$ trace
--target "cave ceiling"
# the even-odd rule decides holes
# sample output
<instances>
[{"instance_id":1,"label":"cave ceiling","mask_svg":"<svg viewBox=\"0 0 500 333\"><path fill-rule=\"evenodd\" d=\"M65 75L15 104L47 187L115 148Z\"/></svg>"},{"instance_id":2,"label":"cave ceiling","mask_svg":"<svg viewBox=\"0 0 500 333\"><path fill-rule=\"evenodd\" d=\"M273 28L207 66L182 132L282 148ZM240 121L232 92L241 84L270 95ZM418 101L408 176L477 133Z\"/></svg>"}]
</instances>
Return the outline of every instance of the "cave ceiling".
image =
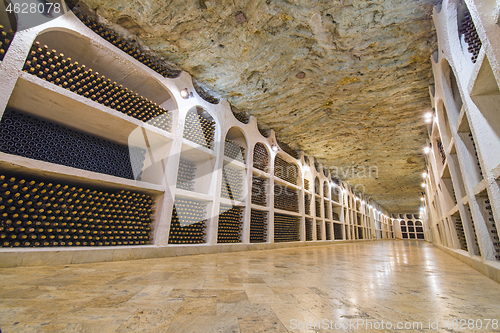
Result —
<instances>
[{"instance_id":1,"label":"cave ceiling","mask_svg":"<svg viewBox=\"0 0 500 333\"><path fill-rule=\"evenodd\" d=\"M188 72L203 85L230 102L233 107L256 117L261 128L275 130L278 139L315 158L327 167L338 171L340 177L375 200L390 212L415 212L420 205L421 173L426 168L422 148L428 137L422 114L431 109L429 86L433 83L430 56L436 48L436 35L432 20L432 10L438 0L335 0L331 1L293 0L236 1L230 0L172 0L166 1L138 0L81 0L83 4L106 20L108 24L119 26L167 61Z\"/></svg>"}]
</instances>

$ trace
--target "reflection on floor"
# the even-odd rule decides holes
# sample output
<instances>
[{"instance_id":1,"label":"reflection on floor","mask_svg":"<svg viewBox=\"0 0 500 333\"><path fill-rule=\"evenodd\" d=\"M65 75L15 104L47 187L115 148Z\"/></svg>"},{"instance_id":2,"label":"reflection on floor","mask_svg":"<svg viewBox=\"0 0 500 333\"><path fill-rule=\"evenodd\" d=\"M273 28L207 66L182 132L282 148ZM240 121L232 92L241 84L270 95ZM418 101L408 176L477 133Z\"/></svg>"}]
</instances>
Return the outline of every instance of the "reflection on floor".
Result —
<instances>
[{"instance_id":1,"label":"reflection on floor","mask_svg":"<svg viewBox=\"0 0 500 333\"><path fill-rule=\"evenodd\" d=\"M23 332L284 332L316 322L316 329L302 331L318 332L319 322L324 321L322 327L339 332L376 332L365 325L380 323L421 322L428 329L429 323L439 321L440 330L424 330L428 332L448 332L444 327L447 319L483 319L500 319L500 285L427 243L415 241L380 241L309 247L144 260L62 266L0 269L0 327L4 333ZM498 331L490 328L480 332Z\"/></svg>"}]
</instances>

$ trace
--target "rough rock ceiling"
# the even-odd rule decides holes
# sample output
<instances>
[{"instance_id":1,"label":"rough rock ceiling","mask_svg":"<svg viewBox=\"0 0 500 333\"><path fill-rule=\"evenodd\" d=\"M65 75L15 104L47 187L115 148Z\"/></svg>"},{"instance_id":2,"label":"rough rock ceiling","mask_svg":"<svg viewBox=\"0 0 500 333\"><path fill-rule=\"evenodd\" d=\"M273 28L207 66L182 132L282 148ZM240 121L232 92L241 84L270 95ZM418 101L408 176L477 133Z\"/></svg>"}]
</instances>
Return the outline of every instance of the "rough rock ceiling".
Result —
<instances>
[{"instance_id":1,"label":"rough rock ceiling","mask_svg":"<svg viewBox=\"0 0 500 333\"><path fill-rule=\"evenodd\" d=\"M81 0L110 22L122 26L157 53L193 75L200 82L230 101L233 106L256 116L262 128L274 128L280 140L317 158L328 167L337 167L341 178L356 186L391 212L414 212L419 206L421 173L425 166L422 148L428 134L421 115L430 108L428 88L433 81L429 57L436 46L436 37L431 17L432 9L440 0L332 0L328 1L298 0L265 0L261 1L205 0L188 1L182 0Z\"/></svg>"}]
</instances>

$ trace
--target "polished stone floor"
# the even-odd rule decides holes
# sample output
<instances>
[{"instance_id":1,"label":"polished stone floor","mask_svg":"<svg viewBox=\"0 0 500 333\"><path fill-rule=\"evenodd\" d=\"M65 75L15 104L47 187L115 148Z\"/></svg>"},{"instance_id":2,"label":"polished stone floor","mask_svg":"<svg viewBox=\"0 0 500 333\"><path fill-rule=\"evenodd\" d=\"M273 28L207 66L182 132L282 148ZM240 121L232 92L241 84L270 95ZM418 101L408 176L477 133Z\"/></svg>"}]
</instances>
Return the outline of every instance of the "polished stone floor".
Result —
<instances>
[{"instance_id":1,"label":"polished stone floor","mask_svg":"<svg viewBox=\"0 0 500 333\"><path fill-rule=\"evenodd\" d=\"M426 242L408 241L381 241L260 251L204 255L158 259L75 265L0 269L0 326L3 333L18 332L281 332L317 331L354 332L499 332L488 319L500 319L500 285L484 276ZM482 329L447 329L445 325L455 319L475 319L474 325L484 324ZM388 326L388 321L395 326L399 321L403 326L421 321L423 329L413 330L375 329ZM438 322L439 329L429 329L429 319L433 323Z\"/></svg>"}]
</instances>

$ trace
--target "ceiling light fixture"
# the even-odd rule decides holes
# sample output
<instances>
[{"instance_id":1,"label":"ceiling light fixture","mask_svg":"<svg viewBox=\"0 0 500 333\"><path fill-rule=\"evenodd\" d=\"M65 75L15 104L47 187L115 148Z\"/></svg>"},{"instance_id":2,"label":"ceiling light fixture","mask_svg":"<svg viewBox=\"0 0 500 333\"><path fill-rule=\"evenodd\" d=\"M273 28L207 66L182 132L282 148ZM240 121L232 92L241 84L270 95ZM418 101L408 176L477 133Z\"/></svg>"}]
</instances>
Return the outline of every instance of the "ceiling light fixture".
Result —
<instances>
[{"instance_id":1,"label":"ceiling light fixture","mask_svg":"<svg viewBox=\"0 0 500 333\"><path fill-rule=\"evenodd\" d=\"M428 177L428 173L427 172L423 172L422 175L423 178L427 178Z\"/></svg>"},{"instance_id":2,"label":"ceiling light fixture","mask_svg":"<svg viewBox=\"0 0 500 333\"><path fill-rule=\"evenodd\" d=\"M427 184L423 183L420 185L424 188L427 186L425 185Z\"/></svg>"},{"instance_id":3,"label":"ceiling light fixture","mask_svg":"<svg viewBox=\"0 0 500 333\"><path fill-rule=\"evenodd\" d=\"M423 150L424 154L429 154L431 150L431 148L427 146L423 148Z\"/></svg>"},{"instance_id":4,"label":"ceiling light fixture","mask_svg":"<svg viewBox=\"0 0 500 333\"><path fill-rule=\"evenodd\" d=\"M189 97L189 93L187 89L186 88L181 90L180 89L180 94L183 99L188 99Z\"/></svg>"},{"instance_id":5,"label":"ceiling light fixture","mask_svg":"<svg viewBox=\"0 0 500 333\"><path fill-rule=\"evenodd\" d=\"M279 150L278 146L274 145L273 144L272 149L273 151L277 153Z\"/></svg>"},{"instance_id":6,"label":"ceiling light fixture","mask_svg":"<svg viewBox=\"0 0 500 333\"><path fill-rule=\"evenodd\" d=\"M423 116L427 119L431 119L433 117L433 113L432 112L428 112Z\"/></svg>"}]
</instances>

